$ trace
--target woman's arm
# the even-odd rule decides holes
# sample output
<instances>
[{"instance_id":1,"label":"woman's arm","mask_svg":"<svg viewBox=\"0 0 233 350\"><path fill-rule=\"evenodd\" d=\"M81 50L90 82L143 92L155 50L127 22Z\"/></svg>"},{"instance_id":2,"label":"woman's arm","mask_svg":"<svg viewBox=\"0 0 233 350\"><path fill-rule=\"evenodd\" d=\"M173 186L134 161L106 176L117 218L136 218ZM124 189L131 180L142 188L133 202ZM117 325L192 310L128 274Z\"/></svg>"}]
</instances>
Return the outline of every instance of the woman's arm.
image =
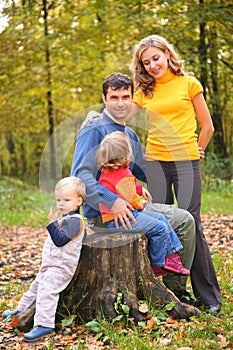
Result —
<instances>
[{"instance_id":1,"label":"woman's arm","mask_svg":"<svg viewBox=\"0 0 233 350\"><path fill-rule=\"evenodd\" d=\"M204 151L206 148L214 132L214 128L211 116L207 105L203 95L202 93L198 93L192 100L196 114L196 116L200 125L201 129L201 130L198 141L198 145L200 154L200 158L204 158Z\"/></svg>"}]
</instances>

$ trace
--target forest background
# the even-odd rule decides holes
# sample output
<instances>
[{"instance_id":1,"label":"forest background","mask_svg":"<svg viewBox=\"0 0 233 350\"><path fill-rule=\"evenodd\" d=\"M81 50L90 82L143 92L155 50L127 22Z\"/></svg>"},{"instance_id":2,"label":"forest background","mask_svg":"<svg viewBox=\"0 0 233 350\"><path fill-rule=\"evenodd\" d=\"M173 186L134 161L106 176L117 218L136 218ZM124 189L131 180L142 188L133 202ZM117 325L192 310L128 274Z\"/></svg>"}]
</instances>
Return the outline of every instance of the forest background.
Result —
<instances>
[{"instance_id":1,"label":"forest background","mask_svg":"<svg viewBox=\"0 0 233 350\"><path fill-rule=\"evenodd\" d=\"M204 179L209 182L210 178L230 180L232 176L233 100L232 88L233 82L233 6L232 1L196 1L92 0L26 0L18 1L6 0L2 15L8 17L8 25L0 35L0 94L0 119L1 127L0 150L0 175L12 176L37 186L42 173L44 182L69 174L76 135L81 124L89 110L102 108L102 84L104 77L113 72L118 71L130 74L129 67L135 45L141 38L153 34L162 35L175 46L183 59L186 71L193 71L204 87L205 96L214 122L215 132L208 149L208 154L203 166ZM134 128L144 145L147 132L146 121L143 116L130 121L130 126Z\"/></svg>"},{"instance_id":2,"label":"forest background","mask_svg":"<svg viewBox=\"0 0 233 350\"><path fill-rule=\"evenodd\" d=\"M186 71L192 71L202 84L215 127L215 132L207 150L205 160L201 162L204 188L202 210L202 220L223 294L223 306L219 317L205 314L193 322L170 323L158 318L155 325L129 332L119 325L107 325L103 319L91 325L98 336L86 335L86 328L63 327L52 343L38 345L38 349L59 349L69 342L78 349L86 349L86 343L93 345L102 341L101 349L136 349L143 349L165 348L166 344L171 349L187 346L191 349L231 349L233 344L232 321L233 312L232 305L232 217L233 209L232 205L233 111L233 6L232 1L192 0L183 1L123 0L0 0L0 6L5 6L2 12L3 19L7 19L8 25L0 31L0 187L2 209L0 223L0 245L2 249L0 256L1 291L0 296L0 313L7 308L15 306L39 267L45 230L37 228L47 225L47 213L52 199L45 195L44 208L41 204L41 194L38 190L38 185L53 190L54 184L60 177L69 175L77 133L88 111L93 110L100 111L103 106L101 96L103 79L109 74L118 71L129 74L129 66L135 44L144 37L153 34L162 35L175 46L183 59ZM13 325L8 326L0 320L0 341L6 349L15 349L19 341ZM147 119L143 114L130 120L128 124L136 131L144 146L147 134Z\"/></svg>"}]
</instances>

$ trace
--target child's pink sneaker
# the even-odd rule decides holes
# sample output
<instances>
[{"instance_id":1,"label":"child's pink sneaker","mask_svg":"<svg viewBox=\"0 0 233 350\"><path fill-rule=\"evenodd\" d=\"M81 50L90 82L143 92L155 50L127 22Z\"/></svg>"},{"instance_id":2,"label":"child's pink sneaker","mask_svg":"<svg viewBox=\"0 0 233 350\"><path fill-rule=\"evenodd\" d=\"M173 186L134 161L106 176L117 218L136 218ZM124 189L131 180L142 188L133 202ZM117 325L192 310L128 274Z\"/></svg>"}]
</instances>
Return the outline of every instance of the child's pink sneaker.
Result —
<instances>
[{"instance_id":1,"label":"child's pink sneaker","mask_svg":"<svg viewBox=\"0 0 233 350\"><path fill-rule=\"evenodd\" d=\"M160 276L164 276L168 274L169 272L164 269L164 268L156 266L152 266L154 272L157 277Z\"/></svg>"},{"instance_id":2,"label":"child's pink sneaker","mask_svg":"<svg viewBox=\"0 0 233 350\"><path fill-rule=\"evenodd\" d=\"M179 274L188 275L190 274L190 271L183 266L181 262L180 257L178 253L174 253L170 255L165 257L165 263L163 267L165 269Z\"/></svg>"}]
</instances>

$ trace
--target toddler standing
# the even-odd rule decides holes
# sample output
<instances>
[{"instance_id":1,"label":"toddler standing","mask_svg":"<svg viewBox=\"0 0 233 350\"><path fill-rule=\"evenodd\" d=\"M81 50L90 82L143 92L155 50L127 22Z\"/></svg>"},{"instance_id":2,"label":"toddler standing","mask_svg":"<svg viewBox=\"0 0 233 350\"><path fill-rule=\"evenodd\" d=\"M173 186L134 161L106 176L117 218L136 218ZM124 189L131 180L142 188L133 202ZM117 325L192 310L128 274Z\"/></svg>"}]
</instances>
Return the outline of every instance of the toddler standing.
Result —
<instances>
[{"instance_id":1,"label":"toddler standing","mask_svg":"<svg viewBox=\"0 0 233 350\"><path fill-rule=\"evenodd\" d=\"M4 319L9 316L16 316L18 313L31 307L34 302L36 303L36 310L34 318L34 328L29 332L24 334L24 340L30 342L35 341L54 331L55 327L55 316L60 293L67 287L73 276L78 265L84 232L84 223L79 211L85 197L85 184L78 178L72 176L61 179L57 184L55 188L55 194L58 210L62 216L62 220L58 220L58 217L53 208L50 209L49 217L50 223L47 227L49 234L44 244L42 255L42 261L39 272L29 289L22 297L16 310L6 310L3 314Z\"/></svg>"}]
</instances>

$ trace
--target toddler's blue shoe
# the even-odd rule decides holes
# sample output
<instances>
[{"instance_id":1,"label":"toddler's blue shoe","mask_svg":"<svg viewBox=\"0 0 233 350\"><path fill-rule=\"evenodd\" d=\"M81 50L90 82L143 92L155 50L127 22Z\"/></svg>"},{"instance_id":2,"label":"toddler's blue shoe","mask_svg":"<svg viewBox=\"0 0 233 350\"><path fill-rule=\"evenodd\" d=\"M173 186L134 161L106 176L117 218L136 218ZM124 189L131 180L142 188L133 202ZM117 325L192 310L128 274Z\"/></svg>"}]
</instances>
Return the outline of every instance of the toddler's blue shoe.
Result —
<instances>
[{"instance_id":1,"label":"toddler's blue shoe","mask_svg":"<svg viewBox=\"0 0 233 350\"><path fill-rule=\"evenodd\" d=\"M45 327L41 326L36 326L38 327L34 327L30 332L24 334L24 340L28 342L31 342L36 341L41 338L54 331L54 328Z\"/></svg>"},{"instance_id":2,"label":"toddler's blue shoe","mask_svg":"<svg viewBox=\"0 0 233 350\"><path fill-rule=\"evenodd\" d=\"M16 316L19 312L17 309L15 310L5 310L2 315L3 319L5 319L9 316Z\"/></svg>"}]
</instances>

